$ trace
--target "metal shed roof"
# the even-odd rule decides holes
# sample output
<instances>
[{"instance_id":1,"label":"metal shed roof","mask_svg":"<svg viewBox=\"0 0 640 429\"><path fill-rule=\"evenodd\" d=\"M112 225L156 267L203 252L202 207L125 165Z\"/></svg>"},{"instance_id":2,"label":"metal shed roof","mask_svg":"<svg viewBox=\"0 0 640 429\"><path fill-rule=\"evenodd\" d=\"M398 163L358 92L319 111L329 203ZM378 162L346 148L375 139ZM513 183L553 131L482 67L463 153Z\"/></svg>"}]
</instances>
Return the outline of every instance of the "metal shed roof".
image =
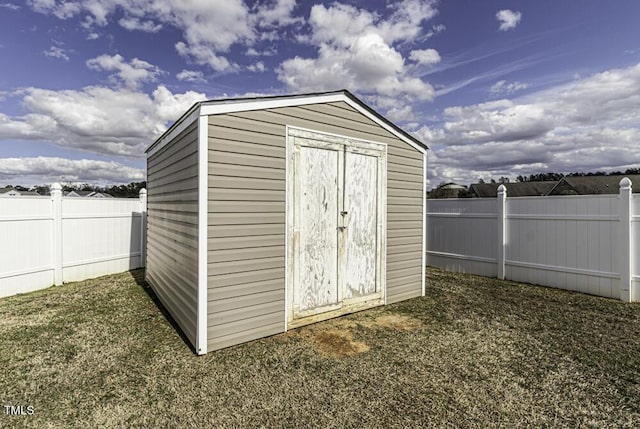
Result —
<instances>
[{"instance_id":1,"label":"metal shed roof","mask_svg":"<svg viewBox=\"0 0 640 429\"><path fill-rule=\"evenodd\" d=\"M195 121L200 116L214 115L234 112L303 105L329 102L344 101L391 133L420 151L424 153L428 150L428 146L371 108L347 90L302 94L220 99L204 101L196 103L184 114L147 149L146 153L157 150Z\"/></svg>"}]
</instances>

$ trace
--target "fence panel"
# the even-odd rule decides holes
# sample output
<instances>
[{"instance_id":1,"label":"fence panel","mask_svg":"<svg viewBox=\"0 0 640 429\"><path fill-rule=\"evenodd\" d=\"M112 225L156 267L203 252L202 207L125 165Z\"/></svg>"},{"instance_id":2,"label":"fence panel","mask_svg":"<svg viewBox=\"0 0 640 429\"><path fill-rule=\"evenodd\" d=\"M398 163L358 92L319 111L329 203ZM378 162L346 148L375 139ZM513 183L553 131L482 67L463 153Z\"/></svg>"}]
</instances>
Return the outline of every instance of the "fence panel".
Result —
<instances>
[{"instance_id":1,"label":"fence panel","mask_svg":"<svg viewBox=\"0 0 640 429\"><path fill-rule=\"evenodd\" d=\"M513 280L545 285L610 297L619 297L619 278L617 252L613 250L619 247L618 232L619 226L618 199L616 195L596 196L520 197L507 200L507 214L506 218L508 237L506 245L506 277Z\"/></svg>"},{"instance_id":2,"label":"fence panel","mask_svg":"<svg viewBox=\"0 0 640 429\"><path fill-rule=\"evenodd\" d=\"M125 271L145 266L144 250L146 213L146 190L141 191L140 199L112 199L61 197L59 188L53 188L52 196L30 197L0 197L0 297L33 291L64 282L76 281Z\"/></svg>"},{"instance_id":3,"label":"fence panel","mask_svg":"<svg viewBox=\"0 0 640 429\"><path fill-rule=\"evenodd\" d=\"M504 266L504 277L512 280L555 287L624 300L640 301L640 194L631 194L629 183L625 178L617 195L562 196L505 198L503 214L500 192L497 199L462 199L428 200L428 235L427 264L444 269L500 278ZM504 238L501 233L504 224Z\"/></svg>"},{"instance_id":4,"label":"fence panel","mask_svg":"<svg viewBox=\"0 0 640 429\"><path fill-rule=\"evenodd\" d=\"M497 276L496 262L498 245L497 232L497 204L494 200L476 199L459 200L455 199L429 200L427 222L428 234L428 260L429 265L449 270L477 274L487 276Z\"/></svg>"},{"instance_id":5,"label":"fence panel","mask_svg":"<svg viewBox=\"0 0 640 429\"><path fill-rule=\"evenodd\" d=\"M95 277L106 274L121 272L142 267L141 250L142 214L140 208L140 202L135 199L62 198L63 274L64 281L75 281Z\"/></svg>"},{"instance_id":6,"label":"fence panel","mask_svg":"<svg viewBox=\"0 0 640 429\"><path fill-rule=\"evenodd\" d=\"M54 270L52 232L53 216L53 206L52 199L48 197L0 197L0 297L12 295L51 286L53 282L53 274Z\"/></svg>"}]
</instances>

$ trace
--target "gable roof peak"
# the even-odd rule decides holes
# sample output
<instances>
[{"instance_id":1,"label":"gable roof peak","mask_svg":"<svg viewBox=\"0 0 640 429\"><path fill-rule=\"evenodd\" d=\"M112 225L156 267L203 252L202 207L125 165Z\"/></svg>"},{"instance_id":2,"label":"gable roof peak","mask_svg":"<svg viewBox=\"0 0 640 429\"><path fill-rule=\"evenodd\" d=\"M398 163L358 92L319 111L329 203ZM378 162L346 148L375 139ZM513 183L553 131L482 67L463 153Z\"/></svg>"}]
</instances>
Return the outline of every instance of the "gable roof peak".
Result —
<instances>
[{"instance_id":1,"label":"gable roof peak","mask_svg":"<svg viewBox=\"0 0 640 429\"><path fill-rule=\"evenodd\" d=\"M430 148L417 138L386 118L366 104L346 89L336 91L283 95L276 95L249 97L217 99L197 102L164 132L145 152L148 153L164 145L164 142L170 140L195 121L201 116L284 107L292 107L305 105L343 101L382 127L421 152L425 153Z\"/></svg>"}]
</instances>

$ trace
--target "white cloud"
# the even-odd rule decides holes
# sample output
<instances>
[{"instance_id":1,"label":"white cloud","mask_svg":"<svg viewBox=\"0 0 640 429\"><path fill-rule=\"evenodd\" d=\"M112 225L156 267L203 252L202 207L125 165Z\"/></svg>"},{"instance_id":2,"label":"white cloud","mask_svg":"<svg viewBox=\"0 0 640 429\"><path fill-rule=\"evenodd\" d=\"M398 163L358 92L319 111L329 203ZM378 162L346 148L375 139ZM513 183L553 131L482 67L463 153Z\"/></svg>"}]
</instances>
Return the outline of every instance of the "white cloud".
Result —
<instances>
[{"instance_id":1,"label":"white cloud","mask_svg":"<svg viewBox=\"0 0 640 429\"><path fill-rule=\"evenodd\" d=\"M56 46L51 46L48 50L42 52L47 57L59 59L66 61L69 61L69 57L64 49L60 47Z\"/></svg>"},{"instance_id":2,"label":"white cloud","mask_svg":"<svg viewBox=\"0 0 640 429\"><path fill-rule=\"evenodd\" d=\"M266 71L266 69L264 63L261 61L259 61L254 64L248 66L247 68L249 71L256 72L262 72Z\"/></svg>"},{"instance_id":3,"label":"white cloud","mask_svg":"<svg viewBox=\"0 0 640 429\"><path fill-rule=\"evenodd\" d=\"M186 70L184 69L176 75L176 78L181 81L194 82L205 82L205 79L203 77L203 72L199 71Z\"/></svg>"},{"instance_id":4,"label":"white cloud","mask_svg":"<svg viewBox=\"0 0 640 429\"><path fill-rule=\"evenodd\" d=\"M250 9L243 0L210 1L156 0L69 0L65 1L47 0L29 0L28 4L33 10L65 19L80 16L84 19L82 25L93 39L97 34L96 27L106 26L111 19L118 19L118 24L127 29L148 32L156 32L166 26L174 27L182 32L183 38L174 45L178 53L200 65L206 65L217 71L224 72L238 71L241 67L228 59L227 55L232 46L236 44L250 46L262 40L278 38L278 32L271 29L302 24L303 20L292 15L296 6L295 0L276 0L263 2Z\"/></svg>"},{"instance_id":5,"label":"white cloud","mask_svg":"<svg viewBox=\"0 0 640 429\"><path fill-rule=\"evenodd\" d=\"M496 19L500 22L499 29L501 31L506 31L514 28L520 23L522 16L521 12L515 11L515 12L508 9L504 9L506 10L501 10L496 13Z\"/></svg>"},{"instance_id":6,"label":"white cloud","mask_svg":"<svg viewBox=\"0 0 640 429\"><path fill-rule=\"evenodd\" d=\"M70 18L78 14L82 9L80 2L73 1L67 2L58 2L54 0L28 0L27 2L30 7L37 12L44 13L50 13L61 19L65 19Z\"/></svg>"},{"instance_id":7,"label":"white cloud","mask_svg":"<svg viewBox=\"0 0 640 429\"><path fill-rule=\"evenodd\" d=\"M46 138L45 134L47 129L51 129L53 126L52 122L45 117L40 115L28 114L18 119L14 118L0 112L0 139L4 140L11 139L29 140Z\"/></svg>"},{"instance_id":8,"label":"white cloud","mask_svg":"<svg viewBox=\"0 0 640 429\"><path fill-rule=\"evenodd\" d=\"M98 183L102 184L125 183L145 180L145 170L131 167L116 162L86 159L74 160L55 157L21 157L19 158L0 158L0 180L9 183L15 183L24 184L26 180L32 183L68 182L79 183Z\"/></svg>"},{"instance_id":9,"label":"white cloud","mask_svg":"<svg viewBox=\"0 0 640 429\"><path fill-rule=\"evenodd\" d=\"M425 50L414 50L410 52L409 58L419 64L426 65L433 65L438 63L442 60L439 54L435 49L427 49Z\"/></svg>"},{"instance_id":10,"label":"white cloud","mask_svg":"<svg viewBox=\"0 0 640 429\"><path fill-rule=\"evenodd\" d=\"M11 3L1 3L0 6L0 8L8 9L11 10L16 11L21 9L22 8L18 5Z\"/></svg>"},{"instance_id":11,"label":"white cloud","mask_svg":"<svg viewBox=\"0 0 640 429\"><path fill-rule=\"evenodd\" d=\"M528 84L520 82L516 82L508 83L504 80L501 80L492 85L489 90L489 93L494 96L501 95L510 95L521 90L528 88Z\"/></svg>"},{"instance_id":12,"label":"white cloud","mask_svg":"<svg viewBox=\"0 0 640 429\"><path fill-rule=\"evenodd\" d=\"M259 51L252 47L248 49L245 53L245 55L250 56L273 56L277 54L277 50L274 45L272 47L265 49Z\"/></svg>"},{"instance_id":13,"label":"white cloud","mask_svg":"<svg viewBox=\"0 0 640 429\"><path fill-rule=\"evenodd\" d=\"M283 62L277 70L278 78L291 90L308 92L346 88L365 94L374 95L378 106L385 105L389 99L422 100L431 100L434 96L434 90L429 84L416 77L411 76L405 66L402 54L395 48L393 44L410 41L422 33L422 22L430 18L436 13L431 1L405 0L393 5L395 12L386 20L371 12L335 2L328 8L323 5L312 6L309 21L312 30L308 42L318 47L317 57L313 58L294 57Z\"/></svg>"},{"instance_id":14,"label":"white cloud","mask_svg":"<svg viewBox=\"0 0 640 429\"><path fill-rule=\"evenodd\" d=\"M211 49L205 44L189 45L181 41L175 44L175 49L181 56L193 58L198 65L206 65L217 71L228 72L238 71L240 69L239 65L229 61L226 57L217 55L215 51Z\"/></svg>"},{"instance_id":15,"label":"white cloud","mask_svg":"<svg viewBox=\"0 0 640 429\"><path fill-rule=\"evenodd\" d=\"M393 43L397 41L410 41L419 36L423 32L422 25L423 22L432 18L437 14L436 1L428 0L402 0L398 2L388 4L387 8L395 10L388 20L383 21L380 27L385 35L385 40L389 43Z\"/></svg>"},{"instance_id":16,"label":"white cloud","mask_svg":"<svg viewBox=\"0 0 640 429\"><path fill-rule=\"evenodd\" d=\"M301 25L305 22L303 18L291 16L296 5L296 0L275 0L274 4L270 5L266 3L260 4L255 8L255 14L251 15L253 20L257 26L261 26L265 28L274 27L280 27L295 24Z\"/></svg>"},{"instance_id":17,"label":"white cloud","mask_svg":"<svg viewBox=\"0 0 640 429\"><path fill-rule=\"evenodd\" d=\"M406 104L404 107L395 107L391 109L386 112L386 117L392 121L396 122L405 121L411 121L416 119L411 106Z\"/></svg>"},{"instance_id":18,"label":"white cloud","mask_svg":"<svg viewBox=\"0 0 640 429\"><path fill-rule=\"evenodd\" d=\"M133 31L141 31L149 33L156 33L162 29L162 25L150 20L142 20L136 17L129 17L125 18L121 18L118 22L122 27L128 30Z\"/></svg>"},{"instance_id":19,"label":"white cloud","mask_svg":"<svg viewBox=\"0 0 640 429\"><path fill-rule=\"evenodd\" d=\"M425 125L421 126L415 123L411 125L414 128L420 127L412 132L421 142L429 143L437 141L441 142L444 138L444 134L443 130L437 129L433 129Z\"/></svg>"},{"instance_id":20,"label":"white cloud","mask_svg":"<svg viewBox=\"0 0 640 429\"><path fill-rule=\"evenodd\" d=\"M456 177L463 176L470 182L482 177L538 173L542 171L568 172L602 170L623 170L640 164L640 83L640 64L628 68L608 70L564 85L537 92L515 100L499 100L467 106L460 106L444 109L444 123L438 128L428 128L418 131L427 143L431 143L437 155L435 172L445 169Z\"/></svg>"},{"instance_id":21,"label":"white cloud","mask_svg":"<svg viewBox=\"0 0 640 429\"><path fill-rule=\"evenodd\" d=\"M434 25L425 36L426 40L446 30L446 26L443 24L437 24L439 25Z\"/></svg>"},{"instance_id":22,"label":"white cloud","mask_svg":"<svg viewBox=\"0 0 640 429\"><path fill-rule=\"evenodd\" d=\"M204 94L191 91L181 94L174 94L162 85L157 87L152 94L154 105L154 114L163 124L169 121L175 121L190 107L197 102L208 99ZM158 134L165 129L164 125L158 129Z\"/></svg>"},{"instance_id":23,"label":"white cloud","mask_svg":"<svg viewBox=\"0 0 640 429\"><path fill-rule=\"evenodd\" d=\"M254 32L250 22L249 12L245 4L240 0L229 0L224 2L171 2L171 9L166 11L168 15L162 15L164 19L168 17L173 25L183 30L185 42L176 43L176 49L181 55L192 58L196 63L209 66L215 70L222 71L231 71L237 67L219 53L226 53L234 43L250 41L254 38Z\"/></svg>"},{"instance_id":24,"label":"white cloud","mask_svg":"<svg viewBox=\"0 0 640 429\"><path fill-rule=\"evenodd\" d=\"M39 140L52 142L62 147L77 149L98 154L132 156L142 156L145 149L166 129L168 121L174 121L196 102L206 99L206 95L191 91L181 94L173 94L165 86L158 86L151 96L128 88L114 89L96 86L75 90L56 91L37 88L29 88L22 90L23 97L22 104L29 113L15 118L0 113L0 140Z\"/></svg>"},{"instance_id":25,"label":"white cloud","mask_svg":"<svg viewBox=\"0 0 640 429\"><path fill-rule=\"evenodd\" d=\"M158 76L163 73L161 69L145 61L135 58L127 63L122 56L118 54L112 56L104 54L86 61L87 67L99 71L113 71L117 72L113 76L121 80L127 87L134 88L138 87L143 83L156 81Z\"/></svg>"},{"instance_id":26,"label":"white cloud","mask_svg":"<svg viewBox=\"0 0 640 429\"><path fill-rule=\"evenodd\" d=\"M384 20L380 19L379 15L373 12L336 2L328 8L321 4L317 4L312 7L309 20L313 31L311 40L317 44L326 43L346 48L357 41L363 35L373 33L379 35L386 44L393 44L400 41L409 41L421 34L423 22L433 17L437 13L432 1L418 0L403 0L388 6L394 9L393 14Z\"/></svg>"}]
</instances>

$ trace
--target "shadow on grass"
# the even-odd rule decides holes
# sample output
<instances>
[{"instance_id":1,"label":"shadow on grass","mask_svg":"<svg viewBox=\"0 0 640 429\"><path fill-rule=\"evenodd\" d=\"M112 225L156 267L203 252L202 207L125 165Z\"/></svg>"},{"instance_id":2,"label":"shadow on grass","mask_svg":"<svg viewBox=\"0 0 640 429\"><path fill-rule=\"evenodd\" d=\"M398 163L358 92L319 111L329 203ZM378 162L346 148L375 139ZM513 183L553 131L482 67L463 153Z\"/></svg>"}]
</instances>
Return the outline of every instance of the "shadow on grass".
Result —
<instances>
[{"instance_id":1,"label":"shadow on grass","mask_svg":"<svg viewBox=\"0 0 640 429\"><path fill-rule=\"evenodd\" d=\"M151 287L145 280L145 268L138 269L129 271L136 284L142 288L142 289L160 312L166 320L179 335L182 340L195 355L196 353L195 348L186 336L183 331L165 307Z\"/></svg>"}]
</instances>

